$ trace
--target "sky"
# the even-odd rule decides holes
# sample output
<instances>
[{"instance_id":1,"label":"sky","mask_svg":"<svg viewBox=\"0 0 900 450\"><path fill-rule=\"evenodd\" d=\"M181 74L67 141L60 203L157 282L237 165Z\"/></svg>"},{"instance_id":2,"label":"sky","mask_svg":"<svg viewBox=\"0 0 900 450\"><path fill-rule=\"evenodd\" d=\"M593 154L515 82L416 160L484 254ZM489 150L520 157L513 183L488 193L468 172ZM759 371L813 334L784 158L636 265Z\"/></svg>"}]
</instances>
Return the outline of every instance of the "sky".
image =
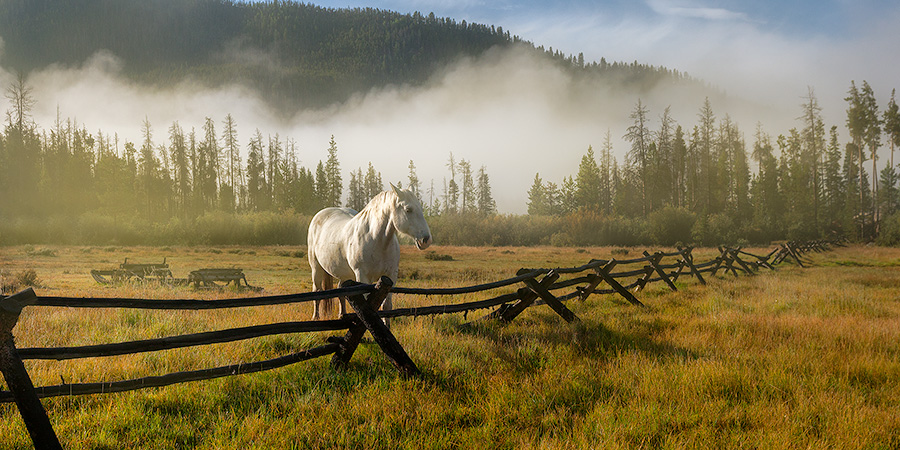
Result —
<instances>
[{"instance_id":1,"label":"sky","mask_svg":"<svg viewBox=\"0 0 900 450\"><path fill-rule=\"evenodd\" d=\"M238 85L212 89L194 85L188 80L164 89L150 89L125 81L117 57L104 51L73 67L50 67L28 74L36 96L35 122L49 130L57 117L74 118L88 129L118 134L119 139L141 143L140 127L145 118L153 124L155 141L165 142L169 125L177 120L185 130L200 130L207 115L220 124L228 112L237 120L240 141L246 145L256 130L296 142L302 165L312 168L325 158L331 135L337 141L345 182L350 171L373 164L386 181L406 181L409 161L413 160L424 189L433 185L438 196L449 174L446 164L450 154L488 172L499 211L503 213L523 213L527 211L526 194L536 175L560 185L564 176L576 174L579 161L590 145L597 151L608 134L618 161L623 161L629 145L622 138L629 123L628 115L638 99L605 86L572 79L569 75L523 51L493 52L456 62L422 86L391 86L356 95L346 103L285 118L268 108L256 94ZM583 53L587 61L632 61L679 70L706 82L728 95L711 104L719 120L727 116L738 124L751 148L757 124L773 137L799 126L800 106L812 88L821 106L826 126L838 125L841 139L846 142L844 98L852 80L870 82L882 110L900 79L900 2L883 0L753 0L609 0L605 1L409 0L312 0L325 7L373 7L406 13L417 12L498 26L526 40L570 54ZM704 93L658 89L639 99L649 107L652 129L667 106L677 122L687 129L694 127ZM2 71L2 49L0 45L0 82L7 86L10 75Z\"/></svg>"},{"instance_id":2,"label":"sky","mask_svg":"<svg viewBox=\"0 0 900 450\"><path fill-rule=\"evenodd\" d=\"M841 103L851 80L867 80L886 97L900 79L900 17L900 2L893 0L568 0L559 1L461 0L404 0L372 1L324 0L315 3L330 7L372 7L405 12L434 12L437 16L497 25L536 44L560 50L566 54L584 53L586 60L631 61L677 69L709 82L729 92L771 102L787 97L798 98L806 94L808 85L816 89L824 106L843 110Z\"/></svg>"}]
</instances>

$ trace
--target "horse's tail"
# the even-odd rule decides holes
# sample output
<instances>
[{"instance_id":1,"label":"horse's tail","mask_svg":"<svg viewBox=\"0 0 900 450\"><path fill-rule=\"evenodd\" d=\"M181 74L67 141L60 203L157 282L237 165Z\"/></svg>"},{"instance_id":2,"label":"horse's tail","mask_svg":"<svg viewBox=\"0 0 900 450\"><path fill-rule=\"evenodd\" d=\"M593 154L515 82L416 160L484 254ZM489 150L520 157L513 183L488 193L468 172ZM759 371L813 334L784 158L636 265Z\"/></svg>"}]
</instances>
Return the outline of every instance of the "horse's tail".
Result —
<instances>
[{"instance_id":1,"label":"horse's tail","mask_svg":"<svg viewBox=\"0 0 900 450\"><path fill-rule=\"evenodd\" d=\"M336 298L329 298L321 301L320 305L322 309L322 313L324 317L329 318L332 316L335 310ZM325 274L323 281L323 290L331 290L334 286L333 279L329 274Z\"/></svg>"}]
</instances>

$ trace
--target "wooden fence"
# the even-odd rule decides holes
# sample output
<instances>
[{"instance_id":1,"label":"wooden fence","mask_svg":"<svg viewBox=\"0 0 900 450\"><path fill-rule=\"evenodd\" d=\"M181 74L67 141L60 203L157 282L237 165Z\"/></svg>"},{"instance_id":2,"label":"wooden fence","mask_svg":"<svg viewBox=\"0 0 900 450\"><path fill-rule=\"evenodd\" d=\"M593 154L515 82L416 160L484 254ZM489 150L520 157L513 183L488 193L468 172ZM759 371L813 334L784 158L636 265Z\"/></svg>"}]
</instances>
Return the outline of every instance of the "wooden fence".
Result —
<instances>
[{"instance_id":1,"label":"wooden fence","mask_svg":"<svg viewBox=\"0 0 900 450\"><path fill-rule=\"evenodd\" d=\"M704 274L714 276L721 270L737 276L739 271L748 274L772 267L789 259L802 266L804 253L826 250L837 242L816 241L805 243L784 243L766 255L755 255L738 248L719 248L720 255L707 262L695 263L691 247L671 252L644 253L642 257L627 260L595 259L580 267L547 269L520 269L513 278L468 287L428 289L396 287L386 276L371 286L350 281L333 290L299 294L216 300L177 299L155 300L124 298L86 298L39 296L30 288L8 297L0 298L0 367L9 390L0 392L0 402L15 402L36 449L55 449L61 447L40 398L121 392L269 370L332 354L331 365L338 369L346 366L367 330L402 376L415 376L420 371L381 319L387 317L408 317L467 312L493 308L491 312L476 320L512 321L529 306L547 305L569 323L580 319L564 305L569 300L586 300L591 294L612 294L636 306L644 307L635 294L651 283L663 282L672 290L677 290L676 281L686 274L705 284ZM355 312L333 320L286 322L135 341L73 347L39 348L16 348L12 331L24 307L121 308L164 310L203 310L301 303L337 297L345 297ZM238 341L272 335L343 330L343 335L330 336L320 346L268 360L126 380L34 387L23 363L27 359L58 360L122 355ZM519 285L517 291L471 302L377 311L388 292L412 295L441 296L478 293ZM568 293L554 294L562 289L571 289ZM635 280L624 285L620 280Z\"/></svg>"}]
</instances>

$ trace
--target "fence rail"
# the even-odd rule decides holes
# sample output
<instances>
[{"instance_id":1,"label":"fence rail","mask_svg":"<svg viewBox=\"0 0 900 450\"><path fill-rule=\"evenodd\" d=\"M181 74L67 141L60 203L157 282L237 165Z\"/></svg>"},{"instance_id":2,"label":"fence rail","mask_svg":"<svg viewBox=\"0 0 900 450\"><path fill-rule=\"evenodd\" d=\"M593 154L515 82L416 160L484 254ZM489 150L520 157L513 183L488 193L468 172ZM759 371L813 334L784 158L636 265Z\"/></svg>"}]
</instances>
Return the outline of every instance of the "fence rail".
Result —
<instances>
[{"instance_id":1,"label":"fence rail","mask_svg":"<svg viewBox=\"0 0 900 450\"><path fill-rule=\"evenodd\" d=\"M592 294L614 294L634 305L644 306L635 295L651 283L663 282L672 290L677 290L676 282L683 275L692 276L705 285L703 274L716 275L719 270L738 276L738 271L751 275L762 268L771 269L789 258L800 266L804 265L803 255L810 252L822 252L841 242L812 241L803 243L790 242L782 244L766 255L756 255L739 248L719 248L720 255L707 262L694 263L691 247L671 252L644 253L643 257L624 260L594 259L579 267L520 269L514 277L489 283L457 288L415 288L395 287L392 280L383 277L377 284L364 285L350 281L333 290L297 294L216 300L175 299L161 300L122 298L85 298L36 295L30 288L8 297L0 297L0 368L10 390L0 392L0 402L15 402L37 449L61 447L39 398L119 392L270 370L332 354L332 366L338 369L346 366L366 331L403 376L415 376L419 369L381 319L459 313L496 308L478 320L509 322L530 306L548 305L568 323L580 320L563 302L575 299L585 300ZM56 348L16 348L12 331L24 307L115 308L170 310L204 310L302 303L337 297L347 298L354 311L335 320L286 322L116 343ZM335 331L346 330L345 336L329 336L323 345L267 360L125 380L34 387L22 361L27 359L58 360L124 355L230 342L281 334ZM443 296L479 293L521 285L516 291L470 302L377 311L388 292L426 296ZM573 291L560 295L553 292L575 287ZM635 278L632 283L622 284L617 280ZM632 266L617 272L612 271L619 266ZM573 276L560 281L562 275Z\"/></svg>"}]
</instances>

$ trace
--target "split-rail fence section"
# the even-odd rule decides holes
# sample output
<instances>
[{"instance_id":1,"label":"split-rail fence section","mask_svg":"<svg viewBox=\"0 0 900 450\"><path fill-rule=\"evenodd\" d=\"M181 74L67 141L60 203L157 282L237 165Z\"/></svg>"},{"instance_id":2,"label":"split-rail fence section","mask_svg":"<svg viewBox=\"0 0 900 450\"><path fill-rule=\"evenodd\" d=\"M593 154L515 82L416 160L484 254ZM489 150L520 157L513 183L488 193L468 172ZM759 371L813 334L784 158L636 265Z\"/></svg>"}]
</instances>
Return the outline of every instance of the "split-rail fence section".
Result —
<instances>
[{"instance_id":1,"label":"split-rail fence section","mask_svg":"<svg viewBox=\"0 0 900 450\"><path fill-rule=\"evenodd\" d=\"M491 312L477 320L511 321L530 306L547 305L569 323L580 319L564 305L567 300L584 300L593 294L612 294L640 308L645 305L634 295L650 283L664 282L671 290L677 290L675 283L682 275L689 275L705 285L704 275L715 276L720 270L737 276L739 272L751 274L789 260L803 266L803 254L813 251L823 251L838 243L823 241L782 244L766 255L751 254L740 248L719 248L720 256L701 264L694 261L691 247L671 252L644 253L641 258L593 260L579 267L548 269L520 269L514 278L468 287L423 289L398 287L386 276L371 286L350 281L333 290L298 294L215 300L176 299L164 300L121 298L87 298L39 296L30 288L7 297L0 297L0 367L9 391L0 391L0 402L15 402L36 449L57 449L61 447L40 398L120 392L270 370L310 359L331 355L331 365L337 369L346 366L367 331L402 376L416 376L420 371L382 319L390 317L410 317L457 313L493 308ZM355 312L333 320L286 322L135 341L73 347L37 348L17 348L12 331L24 307L119 308L166 310L203 310L300 303L339 297L345 297ZM238 341L272 335L323 331L344 332L328 337L323 345L268 360L126 380L67 384L34 387L23 361L27 359L58 360L122 355ZM515 292L473 302L377 311L388 292L413 295L440 296L477 293L521 284ZM553 292L574 287L569 293L558 295ZM614 271L622 266L639 267L635 269ZM623 285L622 279L635 280Z\"/></svg>"}]
</instances>

